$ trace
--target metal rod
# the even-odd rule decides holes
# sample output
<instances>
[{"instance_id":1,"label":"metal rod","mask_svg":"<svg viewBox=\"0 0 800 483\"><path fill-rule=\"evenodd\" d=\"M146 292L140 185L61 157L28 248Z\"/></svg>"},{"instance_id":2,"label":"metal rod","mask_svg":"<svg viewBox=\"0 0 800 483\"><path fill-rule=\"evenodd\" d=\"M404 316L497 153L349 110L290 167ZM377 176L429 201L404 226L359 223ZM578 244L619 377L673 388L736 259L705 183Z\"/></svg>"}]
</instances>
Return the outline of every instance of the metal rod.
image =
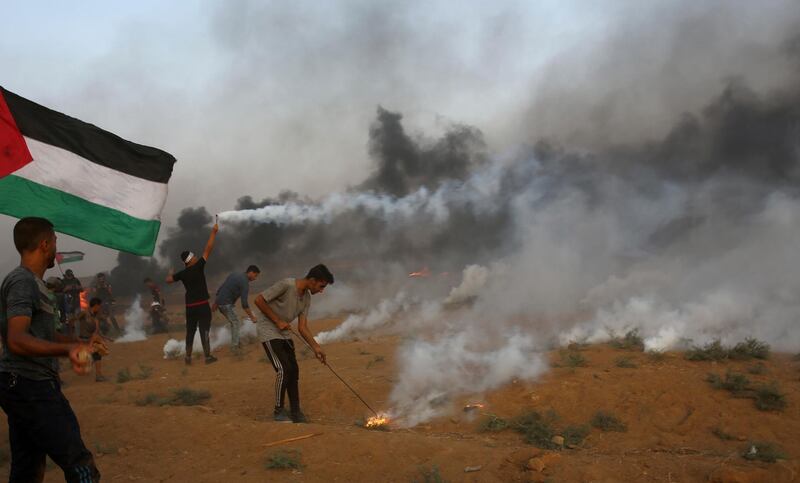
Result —
<instances>
[{"instance_id":1,"label":"metal rod","mask_svg":"<svg viewBox=\"0 0 800 483\"><path fill-rule=\"evenodd\" d=\"M377 418L379 415L349 384L329 365L327 361L323 364L356 396ZM310 349L313 351L313 347L301 336L290 326L289 330L298 338Z\"/></svg>"}]
</instances>

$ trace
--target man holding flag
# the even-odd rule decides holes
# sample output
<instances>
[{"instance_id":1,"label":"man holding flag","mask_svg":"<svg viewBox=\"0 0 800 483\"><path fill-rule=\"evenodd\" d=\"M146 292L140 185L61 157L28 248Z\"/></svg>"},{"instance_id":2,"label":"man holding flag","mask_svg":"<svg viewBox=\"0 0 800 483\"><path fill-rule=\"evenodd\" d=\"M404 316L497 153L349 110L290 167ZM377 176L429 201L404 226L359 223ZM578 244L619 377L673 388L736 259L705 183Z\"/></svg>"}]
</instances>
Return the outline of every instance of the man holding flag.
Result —
<instances>
[{"instance_id":1,"label":"man holding flag","mask_svg":"<svg viewBox=\"0 0 800 483\"><path fill-rule=\"evenodd\" d=\"M102 340L92 339L90 345L77 343L55 334L54 310L42 278L46 269L54 266L57 231L100 245L138 255L152 256L161 223L160 219L175 158L164 151L128 141L95 126L42 106L0 87L0 212L22 219L14 227L14 242L21 256L21 264L7 276L0 287L0 330L4 351L0 359L0 404L8 417L11 458L10 481L41 482L44 477L46 455L61 467L68 482L98 482L100 477L92 456L83 443L76 417L60 389L56 357L68 357L77 373L87 373L92 351L107 352Z\"/></svg>"}]
</instances>

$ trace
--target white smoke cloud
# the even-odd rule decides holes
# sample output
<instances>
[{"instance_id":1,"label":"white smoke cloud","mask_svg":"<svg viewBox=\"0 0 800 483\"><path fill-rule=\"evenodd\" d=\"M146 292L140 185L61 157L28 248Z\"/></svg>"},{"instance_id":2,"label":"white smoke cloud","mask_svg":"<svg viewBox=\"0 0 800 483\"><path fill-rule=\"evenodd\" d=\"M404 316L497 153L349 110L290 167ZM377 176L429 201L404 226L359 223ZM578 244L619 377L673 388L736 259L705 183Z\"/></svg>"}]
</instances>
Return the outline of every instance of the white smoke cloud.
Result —
<instances>
[{"instance_id":1,"label":"white smoke cloud","mask_svg":"<svg viewBox=\"0 0 800 483\"><path fill-rule=\"evenodd\" d=\"M125 313L125 325L123 329L123 333L121 337L115 340L115 343L124 343L142 341L147 339L144 328L144 324L146 316L145 312L142 310L140 302L140 295L136 295L131 305Z\"/></svg>"},{"instance_id":2,"label":"white smoke cloud","mask_svg":"<svg viewBox=\"0 0 800 483\"><path fill-rule=\"evenodd\" d=\"M470 265L464 269L462 277L462 283L458 286L453 288L448 296L443 303L446 305L455 305L467 302L474 298L479 294L479 290L485 286L489 276L489 270L485 267L478 265Z\"/></svg>"},{"instance_id":3,"label":"white smoke cloud","mask_svg":"<svg viewBox=\"0 0 800 483\"><path fill-rule=\"evenodd\" d=\"M231 340L230 325L226 322L224 325L218 326L213 328L210 333L210 345L212 351L230 344ZM185 339L176 339L170 338L165 343L163 349L164 359L171 359L185 356L185 347L186 343ZM256 337L256 325L248 319L241 319L240 338L243 342ZM193 343L193 354L202 354L203 350L198 331L195 335Z\"/></svg>"},{"instance_id":4,"label":"white smoke cloud","mask_svg":"<svg viewBox=\"0 0 800 483\"><path fill-rule=\"evenodd\" d=\"M399 368L398 381L393 388L390 399L392 406L391 414L402 425L413 426L445 414L452 410L452 398L465 394L474 394L494 389L515 378L533 380L548 368L546 360L535 350L537 346L532 335L522 333L517 329L511 329L498 338L497 343L487 343L486 334L479 323L465 328L453 330L452 326L433 340L417 339L404 344L398 352Z\"/></svg>"}]
</instances>

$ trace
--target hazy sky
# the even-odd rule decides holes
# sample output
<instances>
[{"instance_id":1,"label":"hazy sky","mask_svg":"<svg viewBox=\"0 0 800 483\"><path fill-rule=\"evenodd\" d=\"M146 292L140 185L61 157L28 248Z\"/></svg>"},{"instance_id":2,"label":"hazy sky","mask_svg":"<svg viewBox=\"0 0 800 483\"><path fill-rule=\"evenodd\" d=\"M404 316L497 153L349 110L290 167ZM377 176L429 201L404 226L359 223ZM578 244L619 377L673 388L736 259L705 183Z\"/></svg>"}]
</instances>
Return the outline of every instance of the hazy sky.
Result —
<instances>
[{"instance_id":1,"label":"hazy sky","mask_svg":"<svg viewBox=\"0 0 800 483\"><path fill-rule=\"evenodd\" d=\"M0 85L39 103L100 126L133 141L165 149L178 158L163 219L165 229L173 224L182 207L205 205L211 212L231 209L238 196L251 195L257 199L288 189L315 197L361 182L369 173L368 130L378 105L404 113L409 130L434 134L452 121L472 125L483 131L492 152L501 153L538 133L591 143L605 139L603 130L580 131L599 111L609 127L629 123L631 136L647 135L672 122L676 114L718 89L723 76L735 73L743 38L756 56L776 28L774 13L746 2L642 2L544 1L332 2L310 1L276 2L241 1L117 2L6 1L0 40ZM83 274L113 267L116 252L61 235L59 249L87 251L87 261L72 266ZM5 272L17 262L10 231L15 221L0 214L0 270ZM711 62L682 54L681 63L671 64L675 49L691 49L695 41L716 54ZM781 73L766 60L747 80L766 87ZM646 86L667 75L683 88L651 97ZM716 30L681 36L695 18L719 18ZM644 123L619 106L629 102L608 104L609 94L629 93ZM731 33L726 18L736 25L736 43L724 41ZM792 2L773 2L775 11Z\"/></svg>"}]
</instances>

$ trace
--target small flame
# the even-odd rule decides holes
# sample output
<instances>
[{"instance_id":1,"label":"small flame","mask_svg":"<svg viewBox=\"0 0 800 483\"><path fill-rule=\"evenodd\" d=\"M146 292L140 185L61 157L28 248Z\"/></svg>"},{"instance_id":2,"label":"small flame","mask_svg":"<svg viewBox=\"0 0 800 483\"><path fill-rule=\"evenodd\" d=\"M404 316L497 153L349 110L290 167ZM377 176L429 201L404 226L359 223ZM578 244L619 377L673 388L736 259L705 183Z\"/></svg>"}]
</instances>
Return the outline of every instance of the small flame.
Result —
<instances>
[{"instance_id":1,"label":"small flame","mask_svg":"<svg viewBox=\"0 0 800 483\"><path fill-rule=\"evenodd\" d=\"M422 269L422 270L409 273L408 277L411 278L429 277L431 273L427 266Z\"/></svg>"},{"instance_id":2,"label":"small flame","mask_svg":"<svg viewBox=\"0 0 800 483\"><path fill-rule=\"evenodd\" d=\"M86 290L82 290L80 293L80 306L81 310L85 310L84 311L89 309L89 305L88 296Z\"/></svg>"},{"instance_id":3,"label":"small flame","mask_svg":"<svg viewBox=\"0 0 800 483\"><path fill-rule=\"evenodd\" d=\"M364 425L365 429L366 428L374 429L384 427L388 425L390 420L387 414L380 414L379 415L368 418Z\"/></svg>"}]
</instances>

